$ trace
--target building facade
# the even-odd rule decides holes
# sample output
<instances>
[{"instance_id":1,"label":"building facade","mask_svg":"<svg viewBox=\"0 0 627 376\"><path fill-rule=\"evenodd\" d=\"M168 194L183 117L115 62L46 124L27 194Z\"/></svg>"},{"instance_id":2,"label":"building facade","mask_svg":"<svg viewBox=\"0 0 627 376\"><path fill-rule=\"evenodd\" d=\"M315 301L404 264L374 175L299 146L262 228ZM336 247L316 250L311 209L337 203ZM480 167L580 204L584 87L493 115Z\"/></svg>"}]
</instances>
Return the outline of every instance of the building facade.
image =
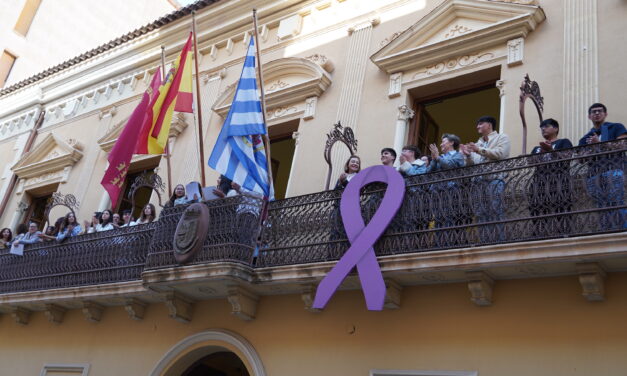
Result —
<instances>
[{"instance_id":1,"label":"building facade","mask_svg":"<svg viewBox=\"0 0 627 376\"><path fill-rule=\"evenodd\" d=\"M608 121L623 122L627 115L620 92L627 82L622 66L627 50L620 37L627 6L623 1L354 0L222 1L201 0L111 41L60 68L5 86L0 92L0 197L7 197L0 218L0 229L33 220L41 227L72 209L81 221L104 209L136 211L149 201L159 207L159 219L151 224L30 246L21 257L0 250L0 370L10 375L292 375L524 375L621 374L626 367L625 293L627 245L621 217L625 202L618 198L603 205L590 186L595 184L594 162L606 156L614 165L621 198L624 190L622 155L627 147L621 141L588 146L540 160L525 155L541 140L538 117L558 119L561 136L576 142L591 129L587 106L600 101L608 107ZM268 220L260 227L258 217L242 217L242 197L204 203L209 213L208 234L192 262L177 264L174 248L176 227L187 207L160 209L168 197L167 160L162 156L134 156L120 201L113 204L100 184L110 151L160 63L162 45L169 63L175 59L190 34L192 11L196 12L201 113L174 115L169 142L172 185L200 180L197 121L201 123L205 156L209 155L231 104L250 35L253 7L258 10L261 59L277 201L270 204ZM339 141L327 150L332 169L322 156L336 138L355 146L364 167L379 164L380 149L415 144L424 152L445 133L458 134L464 143L477 140L476 119L486 114L498 119L498 130L512 139L510 160L410 178L401 210L375 248L386 285L385 310L367 311L357 274L350 274L324 310L311 308L317 286L350 246L338 217L341 191L327 190L338 177L350 153ZM499 217L482 224L472 212L474 202L495 202L484 181L502 181ZM548 194L568 198L565 210L532 211L542 185L557 175L559 182ZM368 219L375 214L379 187L366 189L363 210ZM161 176L155 190L133 190L136 177ZM465 221L446 222L451 210L467 211ZM219 174L208 169L204 186L212 186Z\"/></svg>"}]
</instances>

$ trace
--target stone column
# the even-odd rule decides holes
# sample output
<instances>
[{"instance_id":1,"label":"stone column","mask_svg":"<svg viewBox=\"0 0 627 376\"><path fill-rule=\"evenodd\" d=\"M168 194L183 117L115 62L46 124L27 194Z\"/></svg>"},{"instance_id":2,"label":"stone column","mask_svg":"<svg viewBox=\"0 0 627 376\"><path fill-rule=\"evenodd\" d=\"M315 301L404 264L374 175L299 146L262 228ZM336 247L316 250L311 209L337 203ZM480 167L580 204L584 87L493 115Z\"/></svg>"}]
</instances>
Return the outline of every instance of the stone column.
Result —
<instances>
[{"instance_id":1,"label":"stone column","mask_svg":"<svg viewBox=\"0 0 627 376\"><path fill-rule=\"evenodd\" d=\"M408 107L408 106L404 104L399 106L398 107L398 111L395 131L394 144L394 148L397 152L401 151L407 137L408 128L409 120L413 118L416 113Z\"/></svg>"},{"instance_id":2,"label":"stone column","mask_svg":"<svg viewBox=\"0 0 627 376\"><path fill-rule=\"evenodd\" d=\"M358 134L358 118L361 99L366 68L369 61L369 49L373 27L379 23L379 19L373 19L356 25L347 29L350 36L348 39L348 45L346 53L347 58L338 105L338 112L336 118L345 127L351 127L356 135ZM338 143L332 152L331 157L333 168L331 179L332 185L339 176L342 171L342 167L349 156L349 151Z\"/></svg>"},{"instance_id":3,"label":"stone column","mask_svg":"<svg viewBox=\"0 0 627 376\"><path fill-rule=\"evenodd\" d=\"M505 84L504 80L496 80L496 86L499 90L500 103L499 124L499 133L507 133L505 124L506 116L506 102L505 97L506 97L504 88Z\"/></svg>"},{"instance_id":4,"label":"stone column","mask_svg":"<svg viewBox=\"0 0 627 376\"><path fill-rule=\"evenodd\" d=\"M564 14L564 62L563 97L563 117L564 121L563 134L559 135L575 141L583 136L591 126L587 116L587 108L593 103L598 101L598 53L597 30L597 0L571 0L563 2Z\"/></svg>"}]
</instances>

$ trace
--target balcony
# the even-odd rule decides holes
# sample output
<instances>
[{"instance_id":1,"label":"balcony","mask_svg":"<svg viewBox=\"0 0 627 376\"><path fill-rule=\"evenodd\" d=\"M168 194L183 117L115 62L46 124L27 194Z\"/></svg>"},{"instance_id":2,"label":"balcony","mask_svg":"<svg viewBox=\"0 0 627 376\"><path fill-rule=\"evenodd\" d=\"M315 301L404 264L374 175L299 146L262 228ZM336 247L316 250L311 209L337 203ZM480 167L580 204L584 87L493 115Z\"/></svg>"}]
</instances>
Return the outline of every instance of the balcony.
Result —
<instances>
[{"instance_id":1,"label":"balcony","mask_svg":"<svg viewBox=\"0 0 627 376\"><path fill-rule=\"evenodd\" d=\"M560 151L516 158L406 178L406 191L402 207L374 248L387 282L396 285L467 281L489 275L491 279L607 272L627 270L627 207L623 199L627 139ZM208 235L192 262L180 266L176 261L173 248L174 231L186 206L164 209L159 219L151 224L80 236L62 243L46 242L27 247L23 257L0 252L0 311L12 311L17 306L39 311L51 303L74 307L79 301L96 301L103 305L119 305L136 298L144 302L165 302L175 306L180 299L188 303L200 299L245 296L250 302L265 294L300 293L305 301L310 298L313 288L350 246L341 223L339 204L342 191L326 191L272 202L269 206L267 221L261 226L258 219L262 201L239 197L205 202L209 212ZM361 190L362 214L368 224L385 193L385 184L372 184ZM347 278L343 288L359 288L358 279L353 275Z\"/></svg>"}]
</instances>

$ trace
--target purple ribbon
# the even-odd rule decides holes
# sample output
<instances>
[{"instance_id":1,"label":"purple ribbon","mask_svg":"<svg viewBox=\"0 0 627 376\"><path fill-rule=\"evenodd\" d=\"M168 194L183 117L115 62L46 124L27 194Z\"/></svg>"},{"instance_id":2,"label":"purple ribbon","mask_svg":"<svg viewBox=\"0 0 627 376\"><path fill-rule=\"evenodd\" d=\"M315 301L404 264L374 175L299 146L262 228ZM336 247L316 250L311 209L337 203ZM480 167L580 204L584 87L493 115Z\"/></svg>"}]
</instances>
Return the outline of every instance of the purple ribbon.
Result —
<instances>
[{"instance_id":1,"label":"purple ribbon","mask_svg":"<svg viewBox=\"0 0 627 376\"><path fill-rule=\"evenodd\" d=\"M319 284L312 308L323 309L347 275L356 265L368 310L382 310L384 304L386 289L382 274L374 250L373 245L383 233L401 206L405 190L405 185L402 176L392 167L379 165L365 169L352 178L341 197L340 207L343 223L351 246L334 267ZM380 205L367 227L361 215L360 200L360 189L371 182L380 182L387 183L387 187Z\"/></svg>"}]
</instances>

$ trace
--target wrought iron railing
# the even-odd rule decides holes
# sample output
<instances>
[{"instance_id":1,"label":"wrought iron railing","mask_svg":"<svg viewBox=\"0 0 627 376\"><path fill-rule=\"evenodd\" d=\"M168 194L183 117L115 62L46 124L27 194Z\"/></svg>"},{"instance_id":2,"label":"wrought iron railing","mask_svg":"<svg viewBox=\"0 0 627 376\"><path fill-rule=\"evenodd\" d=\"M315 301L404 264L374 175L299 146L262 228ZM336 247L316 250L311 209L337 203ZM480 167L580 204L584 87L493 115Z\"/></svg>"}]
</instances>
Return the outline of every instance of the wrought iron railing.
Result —
<instances>
[{"instance_id":1,"label":"wrought iron railing","mask_svg":"<svg viewBox=\"0 0 627 376\"><path fill-rule=\"evenodd\" d=\"M23 291L41 290L139 280L145 264L147 251L157 222L149 224L123 228L122 229L89 234L70 238L63 242L49 241L26 246L23 256L14 255L5 250L0 253L0 293Z\"/></svg>"},{"instance_id":2,"label":"wrought iron railing","mask_svg":"<svg viewBox=\"0 0 627 376\"><path fill-rule=\"evenodd\" d=\"M627 224L627 208L624 201L627 139L582 147L420 175L406 179L406 190L403 205L382 237L374 246L378 256L456 248L623 231ZM203 247L189 264L205 264L217 262L233 262L255 267L264 267L338 260L350 246L343 228L339 206L342 191L337 189L270 202L267 221L260 230L259 223L261 200L240 196L203 203L209 210L209 230ZM177 267L172 244L177 224L186 206L163 209L158 221L149 224L75 237L61 243L53 241L26 247L24 256L9 255L7 250L0 251L0 293L17 292L140 280L142 271ZM372 184L362 189L362 214L368 224L386 191L384 184Z\"/></svg>"},{"instance_id":3,"label":"wrought iron railing","mask_svg":"<svg viewBox=\"0 0 627 376\"><path fill-rule=\"evenodd\" d=\"M207 237L202 248L189 264L202 264L221 261L235 262L251 265L256 242L259 232L259 215L262 204L262 199L247 196L236 196L222 199L208 201L203 203L209 208L209 221ZM160 269L178 265L174 256L173 243L174 234L181 215L187 206L177 206L164 209L160 216L146 264L146 270Z\"/></svg>"},{"instance_id":4,"label":"wrought iron railing","mask_svg":"<svg viewBox=\"0 0 627 376\"><path fill-rule=\"evenodd\" d=\"M621 231L627 227L627 208L624 201L625 183L624 174L626 158L627 139L570 149L515 158L415 176L406 179L406 190L403 205L384 234L374 246L377 256L525 241ZM277 201L270 204L268 220L262 234L260 253L255 265L261 267L315 262L338 259L349 247L341 220L339 205L340 191L327 191ZM363 215L367 224L376 211L385 191L383 184L372 184L364 189L361 196Z\"/></svg>"}]
</instances>

